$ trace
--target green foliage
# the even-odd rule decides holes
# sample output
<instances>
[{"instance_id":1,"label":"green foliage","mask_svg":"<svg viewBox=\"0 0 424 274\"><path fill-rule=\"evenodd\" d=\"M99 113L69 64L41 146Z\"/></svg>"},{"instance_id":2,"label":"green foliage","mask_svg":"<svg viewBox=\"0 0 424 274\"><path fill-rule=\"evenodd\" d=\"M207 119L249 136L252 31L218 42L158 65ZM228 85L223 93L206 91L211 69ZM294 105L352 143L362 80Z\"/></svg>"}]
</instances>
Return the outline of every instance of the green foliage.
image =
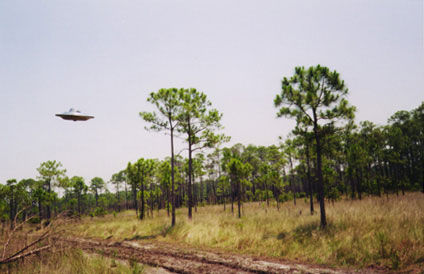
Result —
<instances>
[{"instance_id":1,"label":"green foliage","mask_svg":"<svg viewBox=\"0 0 424 274\"><path fill-rule=\"evenodd\" d=\"M316 174L318 185L318 193L320 200L321 225L325 227L327 223L325 214L324 193L324 181L322 171L322 152L325 147L322 142L325 136L334 133L335 129L335 123L344 120L352 120L354 116L355 107L349 106L348 101L344 98L348 95L348 90L337 72L329 70L328 68L319 65L306 69L303 67L296 67L294 75L289 78L284 77L282 83L282 88L281 93L276 96L274 100L275 107L279 108L276 116L295 118L299 128L303 128L307 131L310 126L315 137L316 157Z\"/></svg>"},{"instance_id":2,"label":"green foliage","mask_svg":"<svg viewBox=\"0 0 424 274\"><path fill-rule=\"evenodd\" d=\"M60 177L61 178L65 175L66 171L66 169L61 169L62 167L62 163L54 161L49 161L41 163L40 167L36 169L40 174L39 178L44 181L58 185L60 181Z\"/></svg>"},{"instance_id":3,"label":"green foliage","mask_svg":"<svg viewBox=\"0 0 424 274\"><path fill-rule=\"evenodd\" d=\"M285 202L291 200L293 200L293 194L290 192L285 192L279 195L279 201L281 202Z\"/></svg>"},{"instance_id":4,"label":"green foliage","mask_svg":"<svg viewBox=\"0 0 424 274\"><path fill-rule=\"evenodd\" d=\"M98 216L102 217L106 215L107 213L107 211L102 207L96 207L93 212L92 216Z\"/></svg>"}]
</instances>

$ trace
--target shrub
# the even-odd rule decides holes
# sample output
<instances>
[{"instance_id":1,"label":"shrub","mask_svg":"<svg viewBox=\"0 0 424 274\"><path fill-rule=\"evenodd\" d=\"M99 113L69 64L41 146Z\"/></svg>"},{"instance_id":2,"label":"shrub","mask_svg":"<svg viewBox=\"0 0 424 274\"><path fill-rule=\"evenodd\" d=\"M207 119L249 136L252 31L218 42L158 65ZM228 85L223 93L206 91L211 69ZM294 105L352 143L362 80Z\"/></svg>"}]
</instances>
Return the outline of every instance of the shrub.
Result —
<instances>
[{"instance_id":1,"label":"shrub","mask_svg":"<svg viewBox=\"0 0 424 274\"><path fill-rule=\"evenodd\" d=\"M100 216L102 217L106 215L107 213L107 212L104 208L100 207L99 207L95 208L95 209L93 213L94 216Z\"/></svg>"}]
</instances>

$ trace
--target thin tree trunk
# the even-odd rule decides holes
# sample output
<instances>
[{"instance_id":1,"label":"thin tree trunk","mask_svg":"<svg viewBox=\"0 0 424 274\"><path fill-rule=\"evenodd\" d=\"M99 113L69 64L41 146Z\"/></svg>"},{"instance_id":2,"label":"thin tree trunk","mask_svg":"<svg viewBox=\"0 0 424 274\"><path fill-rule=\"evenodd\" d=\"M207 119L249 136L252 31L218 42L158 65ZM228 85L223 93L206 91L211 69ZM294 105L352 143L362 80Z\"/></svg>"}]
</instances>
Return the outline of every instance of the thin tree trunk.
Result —
<instances>
[{"instance_id":1,"label":"thin tree trunk","mask_svg":"<svg viewBox=\"0 0 424 274\"><path fill-rule=\"evenodd\" d=\"M125 207L127 211L128 209L128 201L127 190L127 186L126 181L124 185L125 187Z\"/></svg>"},{"instance_id":2,"label":"thin tree trunk","mask_svg":"<svg viewBox=\"0 0 424 274\"><path fill-rule=\"evenodd\" d=\"M238 185L237 189L238 203L238 218L241 218L241 189L240 182L238 182L237 187Z\"/></svg>"},{"instance_id":3,"label":"thin tree trunk","mask_svg":"<svg viewBox=\"0 0 424 274\"><path fill-rule=\"evenodd\" d=\"M234 191L232 191L231 198L231 211L234 215L234 205L233 207L234 199Z\"/></svg>"},{"instance_id":4,"label":"thin tree trunk","mask_svg":"<svg viewBox=\"0 0 424 274\"><path fill-rule=\"evenodd\" d=\"M194 199L193 199L195 211L197 214L197 210L198 196L198 186L196 185L194 176L193 175L193 180L192 191Z\"/></svg>"},{"instance_id":5,"label":"thin tree trunk","mask_svg":"<svg viewBox=\"0 0 424 274\"><path fill-rule=\"evenodd\" d=\"M316 113L314 111L314 129L316 144L317 160L317 164L318 186L318 193L320 205L320 217L321 227L326 227L327 224L325 208L324 195L324 185L322 173L322 166L320 136L319 135L317 121L316 117Z\"/></svg>"},{"instance_id":6,"label":"thin tree trunk","mask_svg":"<svg viewBox=\"0 0 424 274\"><path fill-rule=\"evenodd\" d=\"M51 213L50 200L47 206L47 218L50 222L51 217ZM51 191L51 183L49 178L48 181L48 189L49 197L50 199Z\"/></svg>"},{"instance_id":7,"label":"thin tree trunk","mask_svg":"<svg viewBox=\"0 0 424 274\"><path fill-rule=\"evenodd\" d=\"M78 196L78 212L80 216L81 214L81 195L79 192L77 198Z\"/></svg>"},{"instance_id":8,"label":"thin tree trunk","mask_svg":"<svg viewBox=\"0 0 424 274\"><path fill-rule=\"evenodd\" d=\"M306 152L307 170L307 176L309 189L310 201L310 212L312 216L314 213L313 195L312 181L311 177L310 166L310 159L309 148L309 144L307 144L306 147Z\"/></svg>"},{"instance_id":9,"label":"thin tree trunk","mask_svg":"<svg viewBox=\"0 0 424 274\"><path fill-rule=\"evenodd\" d=\"M145 208L144 191L144 179L142 179L141 184L141 206L140 217L139 215L140 220L144 219L145 212Z\"/></svg>"},{"instance_id":10,"label":"thin tree trunk","mask_svg":"<svg viewBox=\"0 0 424 274\"><path fill-rule=\"evenodd\" d=\"M188 119L188 133L189 131L188 137L188 141L189 145L188 152L189 156L188 163L188 171L189 175L188 182L188 217L191 221L192 217L192 207L193 203L192 198L193 200L192 193L192 171L193 173L192 166L192 137L191 133L190 116Z\"/></svg>"},{"instance_id":11,"label":"thin tree trunk","mask_svg":"<svg viewBox=\"0 0 424 274\"><path fill-rule=\"evenodd\" d=\"M171 225L172 227L175 226L176 221L175 212L176 203L175 194L175 167L174 144L173 138L174 130L174 129L171 122L171 117L169 113L169 121L171 129L170 132L171 130L171 193L172 213L172 220Z\"/></svg>"},{"instance_id":12,"label":"thin tree trunk","mask_svg":"<svg viewBox=\"0 0 424 274\"><path fill-rule=\"evenodd\" d=\"M134 181L132 184L133 200L133 205L135 209L136 212L136 216L138 216L138 209L137 196L137 192L136 187Z\"/></svg>"},{"instance_id":13,"label":"thin tree trunk","mask_svg":"<svg viewBox=\"0 0 424 274\"><path fill-rule=\"evenodd\" d=\"M95 199L96 207L98 207L98 194L97 189L96 187L95 194Z\"/></svg>"}]
</instances>

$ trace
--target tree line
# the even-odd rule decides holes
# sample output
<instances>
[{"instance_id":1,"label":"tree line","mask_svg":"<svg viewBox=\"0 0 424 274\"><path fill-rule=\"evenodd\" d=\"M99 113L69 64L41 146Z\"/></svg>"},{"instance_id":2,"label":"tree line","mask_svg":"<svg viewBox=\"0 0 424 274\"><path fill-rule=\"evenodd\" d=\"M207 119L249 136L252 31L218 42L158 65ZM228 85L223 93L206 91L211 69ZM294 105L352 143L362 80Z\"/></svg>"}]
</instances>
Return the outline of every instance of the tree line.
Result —
<instances>
[{"instance_id":1,"label":"tree line","mask_svg":"<svg viewBox=\"0 0 424 274\"><path fill-rule=\"evenodd\" d=\"M311 215L320 212L321 226L326 227L325 202L337 200L344 196L351 199L361 199L365 195L383 196L392 193L403 194L407 191L424 191L424 103L410 111L398 111L389 118L386 125L377 125L367 120L356 124L354 120L355 107L350 105L347 99L348 90L337 72L319 65L314 67L296 67L293 76L283 78L281 88L274 101L278 117L287 117L297 120L293 131L276 145L262 146L237 144L230 147L222 147L230 138L220 133L222 114L214 108L205 93L192 89L162 89L151 93L147 99L154 107L155 111L138 113L149 131L161 132L169 135L170 156L162 160L141 158L112 175L108 182L114 186L114 192L110 192L105 181L99 177L92 178L88 185L81 176L68 177L60 162L52 161L43 162L37 170L39 175L36 179L8 180L5 185L0 185L0 216L3 226L16 218L24 220L32 216L31 222L40 222L66 210L71 214L98 216L110 211L134 209L138 218L154 217L154 210L165 209L171 220L171 225L175 225L175 208L187 207L189 220L200 205L218 204L242 217L242 202L258 202L270 207L271 201L279 208L281 202L292 200L295 206L299 198L309 202ZM185 140L187 157L175 153L174 139L177 135ZM319 211L314 207L319 204Z\"/></svg>"}]
</instances>

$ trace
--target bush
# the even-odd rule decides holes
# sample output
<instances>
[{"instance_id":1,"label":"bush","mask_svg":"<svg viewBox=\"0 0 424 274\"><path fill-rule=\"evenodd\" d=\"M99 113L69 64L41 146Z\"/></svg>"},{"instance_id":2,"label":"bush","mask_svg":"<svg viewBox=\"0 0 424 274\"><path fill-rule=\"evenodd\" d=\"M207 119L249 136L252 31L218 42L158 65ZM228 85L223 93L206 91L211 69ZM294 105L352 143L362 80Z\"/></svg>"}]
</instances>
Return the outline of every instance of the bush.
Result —
<instances>
[{"instance_id":1,"label":"bush","mask_svg":"<svg viewBox=\"0 0 424 274\"><path fill-rule=\"evenodd\" d=\"M293 194L290 192L287 193L285 192L279 195L279 200L280 202L284 202L290 200L294 199L293 198Z\"/></svg>"},{"instance_id":2,"label":"bush","mask_svg":"<svg viewBox=\"0 0 424 274\"><path fill-rule=\"evenodd\" d=\"M104 208L100 207L99 207L95 208L95 209L93 213L94 216L100 216L102 217L106 215L107 213L107 212Z\"/></svg>"}]
</instances>

